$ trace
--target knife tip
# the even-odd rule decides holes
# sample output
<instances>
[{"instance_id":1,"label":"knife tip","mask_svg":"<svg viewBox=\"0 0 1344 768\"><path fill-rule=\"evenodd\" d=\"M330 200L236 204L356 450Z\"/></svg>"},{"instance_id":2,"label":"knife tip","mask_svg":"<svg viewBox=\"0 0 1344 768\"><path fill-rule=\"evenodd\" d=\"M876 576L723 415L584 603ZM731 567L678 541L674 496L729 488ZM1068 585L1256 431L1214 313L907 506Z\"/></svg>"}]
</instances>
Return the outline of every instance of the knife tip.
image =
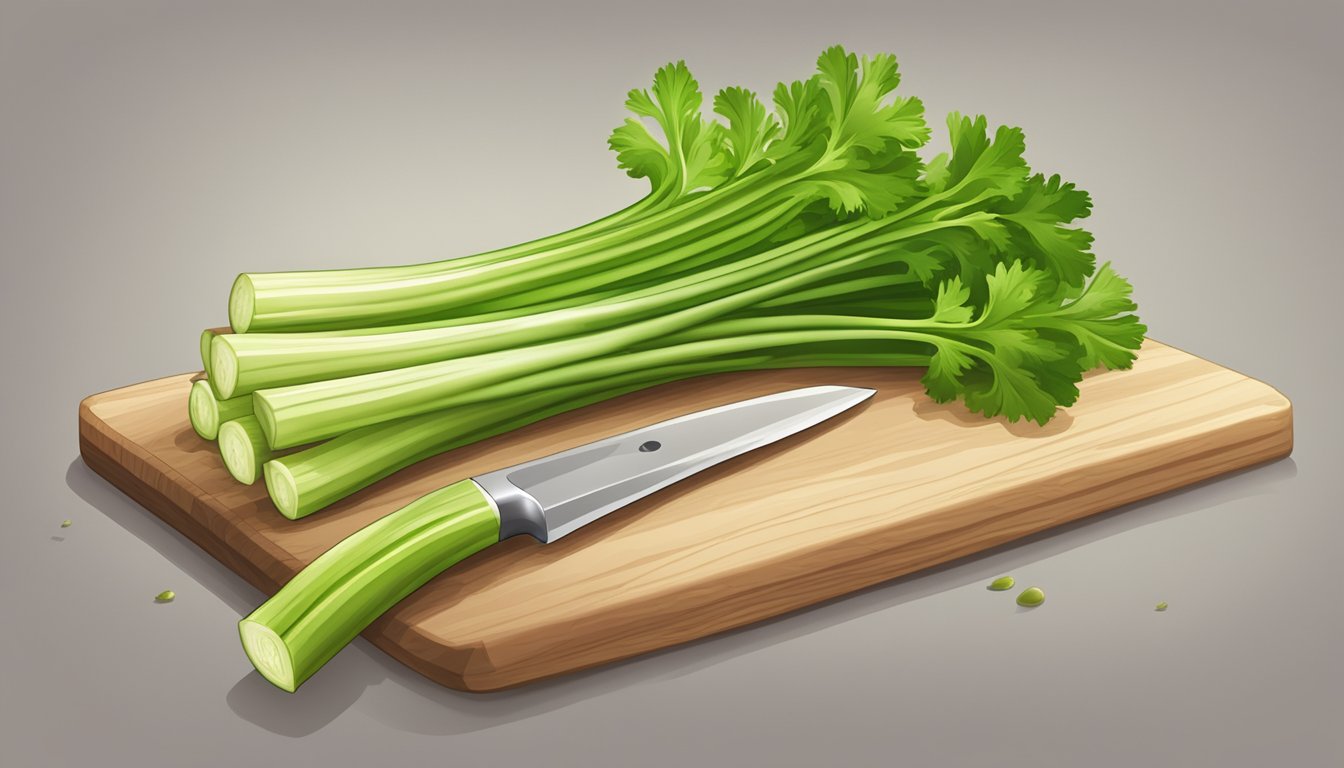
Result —
<instances>
[{"instance_id":1,"label":"knife tip","mask_svg":"<svg viewBox=\"0 0 1344 768\"><path fill-rule=\"evenodd\" d=\"M832 397L832 401L842 403L845 408L851 407L869 399L876 393L876 389L843 385L823 385L815 387L806 388L798 392L808 391L817 394L821 394Z\"/></svg>"},{"instance_id":2,"label":"knife tip","mask_svg":"<svg viewBox=\"0 0 1344 768\"><path fill-rule=\"evenodd\" d=\"M872 388L861 387L842 385L831 385L830 388L837 391L849 393L851 395L861 401L869 398L875 394L876 390Z\"/></svg>"}]
</instances>

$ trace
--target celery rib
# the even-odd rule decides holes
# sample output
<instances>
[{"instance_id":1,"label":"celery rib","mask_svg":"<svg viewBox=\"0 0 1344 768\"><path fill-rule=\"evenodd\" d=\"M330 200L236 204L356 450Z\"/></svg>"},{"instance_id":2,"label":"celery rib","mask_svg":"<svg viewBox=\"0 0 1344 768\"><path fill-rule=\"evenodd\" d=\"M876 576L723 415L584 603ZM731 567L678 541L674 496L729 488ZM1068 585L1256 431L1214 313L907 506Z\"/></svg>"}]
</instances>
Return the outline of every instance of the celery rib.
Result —
<instances>
[{"instance_id":1,"label":"celery rib","mask_svg":"<svg viewBox=\"0 0 1344 768\"><path fill-rule=\"evenodd\" d=\"M498 541L499 523L497 515L474 485L466 481L431 493L346 538L301 571L270 599L239 623L240 638L250 661L267 680L286 691L294 691L373 620L443 570Z\"/></svg>"},{"instance_id":2,"label":"celery rib","mask_svg":"<svg viewBox=\"0 0 1344 768\"><path fill-rule=\"evenodd\" d=\"M455 260L408 267L389 267L371 275L358 275L359 270L348 270L330 278L313 278L313 273L247 273L238 277L230 296L230 321L236 332L324 330L401 323L471 313L476 303L504 294L545 286L568 274L626 260L633 255L701 236L706 227L724 226L750 215L779 184L729 186L702 196L683 206L671 208L561 244L481 262L454 265Z\"/></svg>"}]
</instances>

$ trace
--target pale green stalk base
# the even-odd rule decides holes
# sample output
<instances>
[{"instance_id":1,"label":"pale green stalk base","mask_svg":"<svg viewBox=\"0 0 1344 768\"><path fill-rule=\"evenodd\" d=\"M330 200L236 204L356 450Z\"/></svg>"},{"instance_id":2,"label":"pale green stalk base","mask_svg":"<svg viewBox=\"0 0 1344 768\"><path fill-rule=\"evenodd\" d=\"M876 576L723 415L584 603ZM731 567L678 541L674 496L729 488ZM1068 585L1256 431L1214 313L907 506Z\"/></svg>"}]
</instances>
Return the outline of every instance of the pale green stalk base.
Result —
<instances>
[{"instance_id":1,"label":"pale green stalk base","mask_svg":"<svg viewBox=\"0 0 1344 768\"><path fill-rule=\"evenodd\" d=\"M250 414L222 424L219 431L219 447L225 466L233 477L241 483L248 485L255 483L261 474L262 466L274 456L267 445L264 434L257 419Z\"/></svg>"},{"instance_id":2,"label":"pale green stalk base","mask_svg":"<svg viewBox=\"0 0 1344 768\"><path fill-rule=\"evenodd\" d=\"M189 419L194 430L202 439L215 440L218 436L222 423L252 414L253 400L250 396L246 396L222 400L217 399L212 387L207 380L198 380L193 382L189 396Z\"/></svg>"},{"instance_id":3,"label":"pale green stalk base","mask_svg":"<svg viewBox=\"0 0 1344 768\"><path fill-rule=\"evenodd\" d=\"M276 594L239 623L240 640L249 659L266 680L291 693L373 621L443 570L498 541L500 519L490 503L473 481L463 481L431 493L361 529L322 554L281 588Z\"/></svg>"}]
</instances>

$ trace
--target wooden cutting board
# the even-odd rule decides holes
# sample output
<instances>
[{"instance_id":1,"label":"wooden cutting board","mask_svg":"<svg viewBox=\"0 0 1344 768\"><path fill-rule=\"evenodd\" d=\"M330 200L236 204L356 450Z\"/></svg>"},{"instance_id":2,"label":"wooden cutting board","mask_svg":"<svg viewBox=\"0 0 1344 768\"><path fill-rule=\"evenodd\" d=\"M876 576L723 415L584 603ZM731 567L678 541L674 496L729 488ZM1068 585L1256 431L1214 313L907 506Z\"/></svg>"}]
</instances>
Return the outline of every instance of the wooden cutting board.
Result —
<instances>
[{"instance_id":1,"label":"wooden cutting board","mask_svg":"<svg viewBox=\"0 0 1344 768\"><path fill-rule=\"evenodd\" d=\"M197 438L186 421L190 373L88 397L80 406L80 451L89 466L268 595L310 561L348 534L440 485L691 411L800 386L836 383L876 388L874 399L816 428L717 466L545 547L526 537L513 538L448 570L406 599L363 633L372 643L424 675L451 688L480 691L507 687L659 649L766 619L1108 509L1290 453L1292 444L1291 404L1272 387L1170 347L1148 341L1134 370L1088 376L1079 402L1044 427L984 419L955 404L937 405L924 396L915 371L903 369L808 369L713 376L650 389L554 418L416 465L306 520L288 522L273 509L262 486L242 487L229 477L212 444Z\"/></svg>"}]
</instances>

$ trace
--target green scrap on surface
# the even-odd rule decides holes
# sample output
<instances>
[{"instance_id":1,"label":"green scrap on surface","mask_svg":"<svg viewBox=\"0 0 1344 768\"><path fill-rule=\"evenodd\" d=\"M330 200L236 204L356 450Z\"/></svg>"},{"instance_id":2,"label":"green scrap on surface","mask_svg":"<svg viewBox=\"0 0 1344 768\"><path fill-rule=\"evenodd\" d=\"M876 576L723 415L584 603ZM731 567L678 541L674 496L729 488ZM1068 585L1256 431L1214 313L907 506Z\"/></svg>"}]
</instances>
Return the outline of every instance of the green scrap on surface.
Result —
<instances>
[{"instance_id":1,"label":"green scrap on surface","mask_svg":"<svg viewBox=\"0 0 1344 768\"><path fill-rule=\"evenodd\" d=\"M1018 596L1016 601L1019 606L1028 607L1035 607L1044 603L1045 599L1045 593L1038 587L1033 586L1025 590Z\"/></svg>"}]
</instances>

